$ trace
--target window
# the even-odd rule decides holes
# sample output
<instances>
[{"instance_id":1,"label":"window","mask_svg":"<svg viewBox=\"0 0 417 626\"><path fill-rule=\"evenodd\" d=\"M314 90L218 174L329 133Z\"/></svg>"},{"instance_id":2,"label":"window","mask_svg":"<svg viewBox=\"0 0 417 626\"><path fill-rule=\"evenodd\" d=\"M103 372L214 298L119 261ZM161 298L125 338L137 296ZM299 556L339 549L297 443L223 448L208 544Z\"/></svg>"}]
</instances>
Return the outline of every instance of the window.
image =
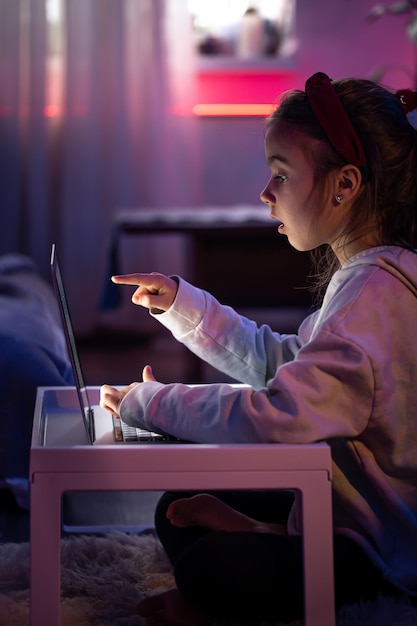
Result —
<instances>
[{"instance_id":1,"label":"window","mask_svg":"<svg viewBox=\"0 0 417 626\"><path fill-rule=\"evenodd\" d=\"M259 59L271 57L278 57L285 58L293 56L296 46L294 29L295 25L295 0L209 0L188 0L189 10L192 17L196 49L201 57L232 57L240 60Z\"/></svg>"}]
</instances>

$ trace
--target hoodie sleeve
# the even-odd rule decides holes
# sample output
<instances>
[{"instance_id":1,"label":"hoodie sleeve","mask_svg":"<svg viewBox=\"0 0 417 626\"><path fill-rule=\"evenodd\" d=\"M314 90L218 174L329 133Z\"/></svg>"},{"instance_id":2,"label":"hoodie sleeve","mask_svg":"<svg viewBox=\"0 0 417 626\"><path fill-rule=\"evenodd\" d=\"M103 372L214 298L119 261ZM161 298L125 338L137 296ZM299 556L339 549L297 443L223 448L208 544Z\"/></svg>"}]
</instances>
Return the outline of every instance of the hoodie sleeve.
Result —
<instances>
[{"instance_id":1,"label":"hoodie sleeve","mask_svg":"<svg viewBox=\"0 0 417 626\"><path fill-rule=\"evenodd\" d=\"M254 323L242 318L229 308L220 306L212 296L181 282L177 300L169 311L158 316L174 335L197 354L248 386L238 387L228 384L215 384L190 386L177 383L165 385L158 382L141 383L126 395L121 405L121 416L127 423L171 434L182 439L204 443L258 443L262 442L307 443L340 436L353 437L365 429L371 413L374 390L373 370L366 352L343 334L330 331L328 326L316 331L313 340L305 328L301 327L299 336L287 336L274 333L266 327L257 328Z\"/></svg>"},{"instance_id":2,"label":"hoodie sleeve","mask_svg":"<svg viewBox=\"0 0 417 626\"><path fill-rule=\"evenodd\" d=\"M170 434L186 440L204 443L307 443L335 437L355 437L366 428L372 408L373 392L373 379L368 357L355 346L340 337L331 337L331 350L328 337L317 336L306 348L301 350L295 360L281 366L265 387L256 390L250 386L238 387L228 384L215 384L190 386L176 383L167 385L156 382L141 383L127 394L121 403L121 416L127 423Z\"/></svg>"},{"instance_id":3,"label":"hoodie sleeve","mask_svg":"<svg viewBox=\"0 0 417 626\"><path fill-rule=\"evenodd\" d=\"M259 388L265 386L267 380L273 376L281 364L292 360L300 347L300 338L296 335L286 335L273 332L269 326L264 325L258 328L255 322L241 316L230 307L221 305L212 295L191 285L182 279L179 279L177 298L168 312L153 315L160 323L170 330L175 338L203 360L235 380Z\"/></svg>"}]
</instances>

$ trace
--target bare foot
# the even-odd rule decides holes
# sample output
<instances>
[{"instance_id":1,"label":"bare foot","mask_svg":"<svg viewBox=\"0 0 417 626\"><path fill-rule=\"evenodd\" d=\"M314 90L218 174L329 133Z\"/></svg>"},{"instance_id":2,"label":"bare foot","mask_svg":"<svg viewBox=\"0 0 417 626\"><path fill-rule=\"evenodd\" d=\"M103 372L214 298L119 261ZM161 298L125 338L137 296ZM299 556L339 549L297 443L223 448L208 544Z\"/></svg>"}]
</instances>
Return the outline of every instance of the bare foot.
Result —
<instances>
[{"instance_id":1,"label":"bare foot","mask_svg":"<svg viewBox=\"0 0 417 626\"><path fill-rule=\"evenodd\" d=\"M175 588L167 591L161 594L150 596L141 601L138 607L139 614L146 619L148 626L209 626L213 623L187 604L183 599L178 590Z\"/></svg>"},{"instance_id":2,"label":"bare foot","mask_svg":"<svg viewBox=\"0 0 417 626\"><path fill-rule=\"evenodd\" d=\"M217 530L231 532L247 532L266 533L286 535L287 531L285 526L280 524L264 523L253 519L241 513L230 507L216 497L209 494L198 494L192 497L177 500L168 507L167 513L167 517L174 526L182 527L199 526L213 530Z\"/></svg>"}]
</instances>

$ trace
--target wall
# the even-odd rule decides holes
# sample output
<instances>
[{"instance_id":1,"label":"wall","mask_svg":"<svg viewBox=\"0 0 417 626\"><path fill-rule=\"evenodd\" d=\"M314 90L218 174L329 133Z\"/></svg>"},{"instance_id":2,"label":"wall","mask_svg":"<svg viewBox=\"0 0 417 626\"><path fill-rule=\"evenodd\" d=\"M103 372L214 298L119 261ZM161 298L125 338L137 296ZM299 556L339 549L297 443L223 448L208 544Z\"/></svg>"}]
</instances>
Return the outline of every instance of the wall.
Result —
<instances>
[{"instance_id":1,"label":"wall","mask_svg":"<svg viewBox=\"0 0 417 626\"><path fill-rule=\"evenodd\" d=\"M352 76L370 78L376 68L385 66L387 70L382 82L391 88L412 87L416 51L405 36L405 16L383 16L375 23L365 21L370 9L376 4L376 0L297 0L297 31L299 42L296 66L292 74L292 87L303 89L306 78L317 71L323 71L333 78ZM200 133L204 195L207 204L216 204L257 203L260 192L268 174L263 155L262 121L258 119L205 118L200 120Z\"/></svg>"},{"instance_id":2,"label":"wall","mask_svg":"<svg viewBox=\"0 0 417 626\"><path fill-rule=\"evenodd\" d=\"M179 58L178 28L171 9L182 4L179 0L96 0L67 2L66 43L67 70L65 74L69 115L45 118L43 106L45 28L41 19L19 21L20 12L31 7L34 19L44 5L44 0L22 3L0 0L0 47L2 52L1 79L1 103L2 225L0 247L2 252L13 250L30 254L49 278L49 240L59 243L60 257L74 311L74 326L85 335L104 321L98 303L109 272L108 261L114 215L122 207L138 208L253 205L266 215L258 196L268 177L263 148L263 120L259 118L201 118L166 116L173 102L169 77L173 67L179 68L181 77L172 90L181 102L187 101L193 59L187 46ZM321 69L334 77L349 75L369 76L379 64L389 68L383 79L394 87L411 86L414 69L414 47L406 40L403 16L385 17L370 25L365 18L376 0L297 0L297 31L299 42L296 63L286 75L285 87L303 87L306 77ZM183 240L174 235L170 241L132 241L123 245L123 271L158 271L187 273L189 262ZM247 97L272 102L284 83L272 80L266 94L257 85ZM123 328L128 314L136 325L134 308L127 303L128 313L106 315L105 323Z\"/></svg>"},{"instance_id":3,"label":"wall","mask_svg":"<svg viewBox=\"0 0 417 626\"><path fill-rule=\"evenodd\" d=\"M289 87L304 89L305 79L317 71L324 71L334 78L346 76L370 77L377 67L386 66L387 70L384 79L387 85L396 88L411 86L414 67L414 51L405 34L405 16L384 16L374 23L367 22L366 17L371 8L376 4L375 0L297 0L297 32L299 43L296 64L287 81ZM259 194L267 180L269 173L264 157L262 118L201 118L198 122L201 165L200 170L203 203L207 206L259 205L259 211L266 211L259 199ZM182 240L173 235L171 242L158 238L152 250L146 246L146 241L126 241L123 252L124 271L146 271L151 259L153 264L150 269L165 272L177 272L187 277L188 260ZM116 314L108 313L101 321L111 327L138 328L140 323L145 332L150 332L158 327L157 323L131 304L125 291L123 308ZM277 280L285 280L286 271L281 265L277 270ZM276 96L275 87L271 87L271 102ZM144 263L140 249L147 250Z\"/></svg>"}]
</instances>

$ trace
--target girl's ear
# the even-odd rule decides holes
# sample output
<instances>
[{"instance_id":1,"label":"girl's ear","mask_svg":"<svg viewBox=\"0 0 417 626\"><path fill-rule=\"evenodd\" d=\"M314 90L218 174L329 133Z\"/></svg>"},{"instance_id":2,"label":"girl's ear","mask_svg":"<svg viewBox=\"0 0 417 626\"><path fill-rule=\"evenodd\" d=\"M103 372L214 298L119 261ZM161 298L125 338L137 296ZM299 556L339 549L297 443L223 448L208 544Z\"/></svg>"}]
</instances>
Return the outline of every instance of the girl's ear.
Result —
<instances>
[{"instance_id":1,"label":"girl's ear","mask_svg":"<svg viewBox=\"0 0 417 626\"><path fill-rule=\"evenodd\" d=\"M344 166L340 169L336 179L336 186L335 195L342 196L344 201L351 201L356 198L362 187L362 173L358 167L350 164Z\"/></svg>"}]
</instances>

